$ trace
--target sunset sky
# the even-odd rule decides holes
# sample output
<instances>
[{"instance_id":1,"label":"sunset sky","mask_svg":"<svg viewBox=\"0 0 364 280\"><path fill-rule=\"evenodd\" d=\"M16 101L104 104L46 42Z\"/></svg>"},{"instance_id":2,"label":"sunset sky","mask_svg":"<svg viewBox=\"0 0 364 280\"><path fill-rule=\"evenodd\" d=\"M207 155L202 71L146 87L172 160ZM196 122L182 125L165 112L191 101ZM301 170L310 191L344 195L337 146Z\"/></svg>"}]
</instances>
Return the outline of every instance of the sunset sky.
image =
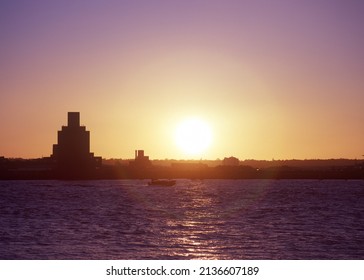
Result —
<instances>
[{"instance_id":1,"label":"sunset sky","mask_svg":"<svg viewBox=\"0 0 364 280\"><path fill-rule=\"evenodd\" d=\"M2 0L0 4L0 156L34 158L50 155L57 140L57 130L67 123L67 111L81 112L81 122L91 133L91 151L105 158L133 158L135 149L142 149L153 159L180 159L195 158L214 159L234 156L242 159L261 159L364 158L364 1L352 0L316 0L294 1L227 0L165 1L116 0L60 1L36 0L32 1ZM185 153L177 145L175 135L178 124L189 118L200 118L211 128L211 144L203 153L191 156Z\"/></svg>"}]
</instances>

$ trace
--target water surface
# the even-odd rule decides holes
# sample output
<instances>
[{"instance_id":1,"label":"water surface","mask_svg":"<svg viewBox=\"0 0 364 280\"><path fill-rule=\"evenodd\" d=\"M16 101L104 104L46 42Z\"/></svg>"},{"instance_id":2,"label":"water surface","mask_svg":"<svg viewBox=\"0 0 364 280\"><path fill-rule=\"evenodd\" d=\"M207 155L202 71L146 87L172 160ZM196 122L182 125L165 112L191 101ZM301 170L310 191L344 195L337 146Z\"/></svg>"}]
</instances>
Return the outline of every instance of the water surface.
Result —
<instances>
[{"instance_id":1,"label":"water surface","mask_svg":"<svg viewBox=\"0 0 364 280\"><path fill-rule=\"evenodd\" d=\"M0 181L0 259L7 259L364 259L364 181L322 180L178 180L175 187L147 186L147 181L137 180L112 180L108 181Z\"/></svg>"}]
</instances>

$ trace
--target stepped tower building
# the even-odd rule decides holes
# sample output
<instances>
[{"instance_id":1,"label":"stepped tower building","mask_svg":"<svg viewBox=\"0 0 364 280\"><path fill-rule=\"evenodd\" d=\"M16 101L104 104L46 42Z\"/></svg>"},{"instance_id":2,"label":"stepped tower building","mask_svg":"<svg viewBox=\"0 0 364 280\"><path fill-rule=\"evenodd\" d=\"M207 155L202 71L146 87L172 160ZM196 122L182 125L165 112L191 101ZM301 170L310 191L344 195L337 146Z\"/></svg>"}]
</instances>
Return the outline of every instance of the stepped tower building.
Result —
<instances>
[{"instance_id":1,"label":"stepped tower building","mask_svg":"<svg viewBox=\"0 0 364 280\"><path fill-rule=\"evenodd\" d=\"M58 133L58 143L53 145L53 151L52 158L54 159L58 173L63 176L68 177L80 177L92 175L95 170L101 166L101 157L95 157L93 153L90 152L90 132L86 130L85 126L80 126L80 112L68 112L68 126L62 126L62 129Z\"/></svg>"}]
</instances>

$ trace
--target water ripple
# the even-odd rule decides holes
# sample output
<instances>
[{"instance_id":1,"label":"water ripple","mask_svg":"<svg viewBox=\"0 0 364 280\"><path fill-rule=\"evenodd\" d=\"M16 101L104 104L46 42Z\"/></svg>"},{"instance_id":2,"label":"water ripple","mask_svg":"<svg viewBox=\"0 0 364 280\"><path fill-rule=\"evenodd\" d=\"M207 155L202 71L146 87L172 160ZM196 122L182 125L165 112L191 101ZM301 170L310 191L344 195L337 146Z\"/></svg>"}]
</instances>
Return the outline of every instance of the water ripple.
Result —
<instances>
[{"instance_id":1,"label":"water ripple","mask_svg":"<svg viewBox=\"0 0 364 280\"><path fill-rule=\"evenodd\" d=\"M6 259L362 259L364 255L364 181L268 180L179 180L175 187L151 187L143 180L81 181L76 182L48 181L0 181L1 194L0 199L0 259Z\"/></svg>"}]
</instances>

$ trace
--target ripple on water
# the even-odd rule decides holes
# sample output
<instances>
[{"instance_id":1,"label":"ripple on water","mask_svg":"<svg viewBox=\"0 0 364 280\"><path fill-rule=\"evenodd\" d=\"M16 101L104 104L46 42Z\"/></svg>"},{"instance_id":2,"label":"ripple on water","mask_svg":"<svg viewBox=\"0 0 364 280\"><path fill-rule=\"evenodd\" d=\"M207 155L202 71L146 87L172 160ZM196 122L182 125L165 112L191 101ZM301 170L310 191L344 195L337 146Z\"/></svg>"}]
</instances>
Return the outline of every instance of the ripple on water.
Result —
<instances>
[{"instance_id":1,"label":"ripple on water","mask_svg":"<svg viewBox=\"0 0 364 280\"><path fill-rule=\"evenodd\" d=\"M364 210L364 181L266 180L178 180L176 187L149 187L144 180L116 180L112 181L83 181L79 182L47 181L1 181L0 212L0 255L2 259L362 259L364 255Z\"/></svg>"}]
</instances>

